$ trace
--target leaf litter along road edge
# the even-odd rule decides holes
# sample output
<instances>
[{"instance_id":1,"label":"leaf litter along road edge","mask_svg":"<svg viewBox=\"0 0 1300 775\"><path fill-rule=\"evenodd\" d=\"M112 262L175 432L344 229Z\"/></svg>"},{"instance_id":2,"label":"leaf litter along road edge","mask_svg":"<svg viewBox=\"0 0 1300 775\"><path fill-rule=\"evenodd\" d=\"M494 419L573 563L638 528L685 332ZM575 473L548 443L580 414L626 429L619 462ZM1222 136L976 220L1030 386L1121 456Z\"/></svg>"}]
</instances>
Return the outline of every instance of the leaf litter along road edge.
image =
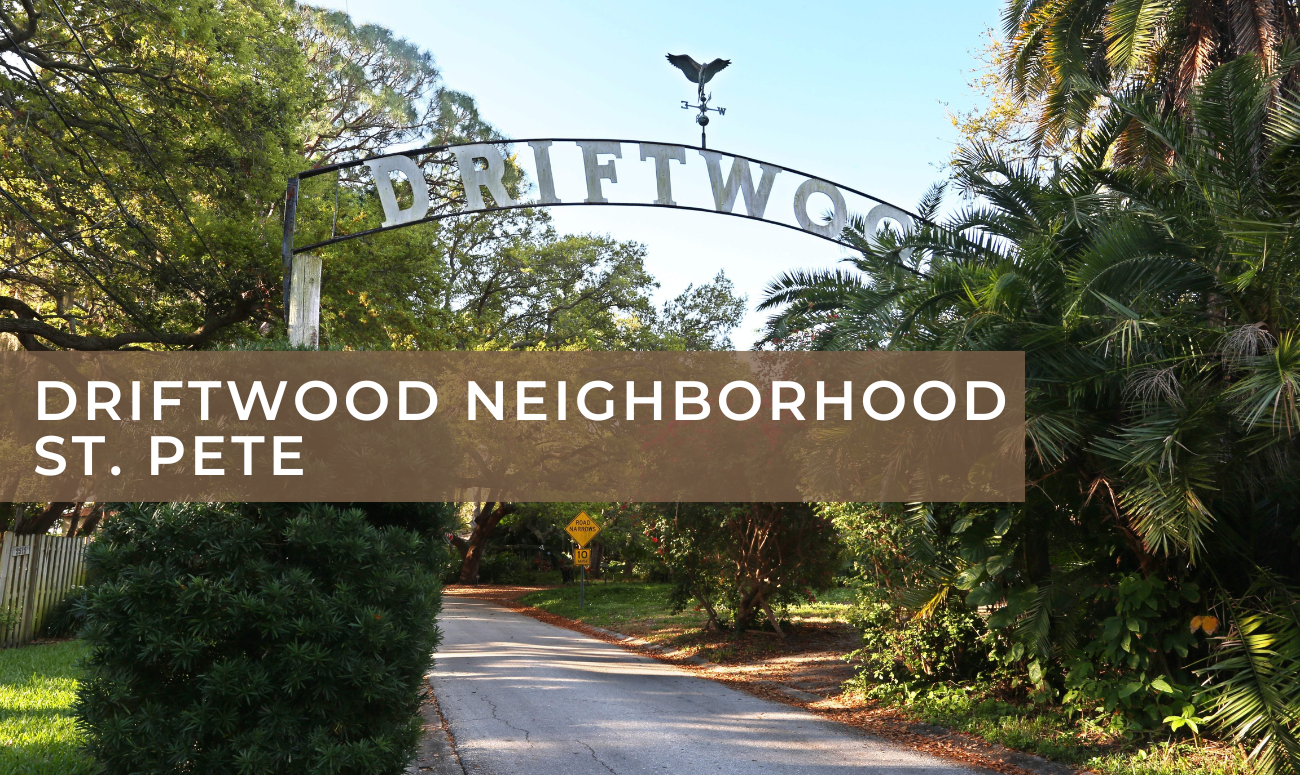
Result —
<instances>
[{"instance_id":1,"label":"leaf litter along road edge","mask_svg":"<svg viewBox=\"0 0 1300 775\"><path fill-rule=\"evenodd\" d=\"M825 718L851 726L875 736L942 758L981 767L1007 775L1084 775L1095 771L1076 768L982 740L971 735L942 727L914 721L891 709L849 704L837 698L827 698L746 673L733 666L723 666L630 636L579 622L517 601L521 596L550 587L484 585L471 587L455 585L444 588L443 595L486 600L550 625L570 630L679 667L696 675L766 699L806 710Z\"/></svg>"}]
</instances>

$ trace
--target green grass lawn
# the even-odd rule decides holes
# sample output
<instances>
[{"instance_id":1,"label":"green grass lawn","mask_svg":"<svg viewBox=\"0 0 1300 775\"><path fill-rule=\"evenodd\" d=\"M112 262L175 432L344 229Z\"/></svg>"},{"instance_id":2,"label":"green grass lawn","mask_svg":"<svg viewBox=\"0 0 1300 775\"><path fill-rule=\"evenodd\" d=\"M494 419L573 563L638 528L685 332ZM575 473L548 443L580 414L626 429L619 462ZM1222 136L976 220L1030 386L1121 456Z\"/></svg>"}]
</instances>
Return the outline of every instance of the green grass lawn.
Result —
<instances>
[{"instance_id":1,"label":"green grass lawn","mask_svg":"<svg viewBox=\"0 0 1300 775\"><path fill-rule=\"evenodd\" d=\"M702 614L688 610L678 614L670 614L667 601L671 585L633 582L591 582L586 583L585 606L579 607L580 592L578 584L534 592L522 597L519 602L568 618L596 626L609 628L629 634L638 635L667 627L699 627L706 620Z\"/></svg>"},{"instance_id":2,"label":"green grass lawn","mask_svg":"<svg viewBox=\"0 0 1300 775\"><path fill-rule=\"evenodd\" d=\"M530 593L522 597L519 602L562 616L596 626L618 629L629 634L639 635L654 629L702 626L706 619L702 613L689 609L673 615L668 608L668 597L672 584L661 583L588 581L586 587L586 606L579 607L579 588L578 584ZM850 589L834 589L821 594L813 601L790 606L787 613L793 620L830 621L845 621L844 617L854 598L854 591ZM629 626L637 630L619 629Z\"/></svg>"},{"instance_id":3,"label":"green grass lawn","mask_svg":"<svg viewBox=\"0 0 1300 775\"><path fill-rule=\"evenodd\" d=\"M818 593L813 601L789 606L788 615L795 620L807 620L845 622L848 611L855 602L857 591L846 587L840 587Z\"/></svg>"},{"instance_id":4,"label":"green grass lawn","mask_svg":"<svg viewBox=\"0 0 1300 775\"><path fill-rule=\"evenodd\" d=\"M82 641L73 641L0 650L0 775L76 775L95 772L94 762L79 749L80 739L71 710L77 685L77 662L87 650Z\"/></svg>"}]
</instances>

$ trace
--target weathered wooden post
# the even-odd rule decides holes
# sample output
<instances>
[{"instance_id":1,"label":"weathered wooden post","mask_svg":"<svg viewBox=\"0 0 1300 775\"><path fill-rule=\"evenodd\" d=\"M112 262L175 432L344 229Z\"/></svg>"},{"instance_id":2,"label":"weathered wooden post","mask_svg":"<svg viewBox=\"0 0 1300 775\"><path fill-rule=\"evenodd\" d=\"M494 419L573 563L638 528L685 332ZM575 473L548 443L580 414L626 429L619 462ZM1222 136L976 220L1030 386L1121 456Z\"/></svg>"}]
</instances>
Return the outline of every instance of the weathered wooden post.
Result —
<instances>
[{"instance_id":1,"label":"weathered wooden post","mask_svg":"<svg viewBox=\"0 0 1300 775\"><path fill-rule=\"evenodd\" d=\"M285 196L282 248L283 294L290 344L294 346L309 346L315 348L319 346L319 305L322 262L317 255L294 253L294 237L296 226L296 214L301 180L298 175L289 179Z\"/></svg>"},{"instance_id":2,"label":"weathered wooden post","mask_svg":"<svg viewBox=\"0 0 1300 775\"><path fill-rule=\"evenodd\" d=\"M314 349L319 348L319 321L321 286L322 259L318 255L300 254L293 257L291 286L289 304L289 332L290 344L296 346L308 346Z\"/></svg>"}]
</instances>

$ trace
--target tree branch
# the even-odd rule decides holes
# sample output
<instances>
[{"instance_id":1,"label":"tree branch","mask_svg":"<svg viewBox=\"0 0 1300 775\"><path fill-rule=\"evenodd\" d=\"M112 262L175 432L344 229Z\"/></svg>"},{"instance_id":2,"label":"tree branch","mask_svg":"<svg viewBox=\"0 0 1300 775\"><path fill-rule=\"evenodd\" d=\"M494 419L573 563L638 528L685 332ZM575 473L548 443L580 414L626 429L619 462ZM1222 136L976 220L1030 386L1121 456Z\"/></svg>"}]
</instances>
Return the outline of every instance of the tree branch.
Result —
<instances>
[{"instance_id":1,"label":"tree branch","mask_svg":"<svg viewBox=\"0 0 1300 775\"><path fill-rule=\"evenodd\" d=\"M223 329L251 318L260 302L250 298L242 298L230 312L224 315L210 314L201 327L191 332L175 333L124 332L108 337L73 334L43 322L40 316L30 307L17 299L0 296L0 310L13 312L18 316L13 318L0 318L0 332L15 333L26 350L50 350L32 338L39 337L60 348L85 351L112 351L139 344L160 344L170 346L195 346L204 344Z\"/></svg>"},{"instance_id":2,"label":"tree branch","mask_svg":"<svg viewBox=\"0 0 1300 775\"><path fill-rule=\"evenodd\" d=\"M22 0L23 9L27 17L26 25L20 29L11 17L0 9L0 24L4 25L6 30L10 30L6 41L0 44L0 53L9 52L34 36L42 14L36 10L30 0Z\"/></svg>"}]
</instances>

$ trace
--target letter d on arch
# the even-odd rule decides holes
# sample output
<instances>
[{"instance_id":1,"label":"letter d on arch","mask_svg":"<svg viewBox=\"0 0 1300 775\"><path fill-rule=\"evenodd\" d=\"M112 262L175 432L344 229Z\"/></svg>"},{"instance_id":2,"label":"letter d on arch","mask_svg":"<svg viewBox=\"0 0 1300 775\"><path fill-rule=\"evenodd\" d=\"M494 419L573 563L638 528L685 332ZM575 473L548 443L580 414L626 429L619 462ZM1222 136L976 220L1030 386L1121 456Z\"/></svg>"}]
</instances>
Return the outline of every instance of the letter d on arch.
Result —
<instances>
[{"instance_id":1,"label":"letter d on arch","mask_svg":"<svg viewBox=\"0 0 1300 775\"><path fill-rule=\"evenodd\" d=\"M429 192L423 173L418 164L412 158L402 155L394 155L365 161L371 172L385 216L382 226L386 228L420 220L426 216L430 204ZM404 174L412 188L413 203L410 208L403 209L399 207L393 187L391 174L397 172Z\"/></svg>"}]
</instances>

